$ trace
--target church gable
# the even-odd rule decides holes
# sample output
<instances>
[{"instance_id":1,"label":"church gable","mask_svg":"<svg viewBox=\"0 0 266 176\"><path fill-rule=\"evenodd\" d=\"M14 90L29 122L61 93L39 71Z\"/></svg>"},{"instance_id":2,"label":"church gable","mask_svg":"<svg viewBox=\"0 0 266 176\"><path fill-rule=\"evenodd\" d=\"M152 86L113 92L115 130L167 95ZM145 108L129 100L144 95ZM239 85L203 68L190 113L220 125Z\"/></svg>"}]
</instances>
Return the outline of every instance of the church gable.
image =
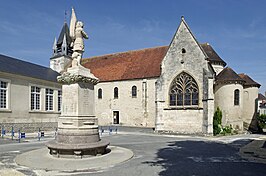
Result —
<instances>
[{"instance_id":1,"label":"church gable","mask_svg":"<svg viewBox=\"0 0 266 176\"><path fill-rule=\"evenodd\" d=\"M165 57L164 58L161 65L161 74L156 83L156 130L159 131L169 130L181 133L212 133L213 100L213 77L214 71L209 62L207 54L205 52L194 36L183 18L173 38Z\"/></svg>"},{"instance_id":2,"label":"church gable","mask_svg":"<svg viewBox=\"0 0 266 176\"><path fill-rule=\"evenodd\" d=\"M204 60L208 57L202 48L198 43L196 39L192 33L184 19L183 17L175 35L172 40L168 51L163 61L163 64L167 65L174 65L172 64L183 66L181 67L185 69L185 68L190 66L192 62L197 62L197 64L202 63L206 65L206 61Z\"/></svg>"},{"instance_id":3,"label":"church gable","mask_svg":"<svg viewBox=\"0 0 266 176\"><path fill-rule=\"evenodd\" d=\"M207 59L208 57L204 51L195 38L188 26L183 18L182 18L181 22L173 38L166 55L163 60L161 65L162 69L161 76L158 81L158 85L166 86L161 88L165 90L162 94L158 94L158 99L165 101L165 97L167 97L168 91L168 86L175 77L180 73L184 71L194 77L197 82L199 82L199 86L202 91L203 85L203 79L204 69L207 74L210 73Z\"/></svg>"}]
</instances>

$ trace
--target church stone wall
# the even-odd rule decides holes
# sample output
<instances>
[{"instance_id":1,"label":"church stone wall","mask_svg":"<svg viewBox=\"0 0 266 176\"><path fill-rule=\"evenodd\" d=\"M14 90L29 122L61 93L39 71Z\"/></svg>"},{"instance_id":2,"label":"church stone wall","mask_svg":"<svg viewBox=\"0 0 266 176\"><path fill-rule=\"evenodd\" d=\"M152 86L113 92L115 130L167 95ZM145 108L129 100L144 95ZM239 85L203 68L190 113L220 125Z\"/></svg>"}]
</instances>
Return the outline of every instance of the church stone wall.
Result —
<instances>
[{"instance_id":1,"label":"church stone wall","mask_svg":"<svg viewBox=\"0 0 266 176\"><path fill-rule=\"evenodd\" d=\"M244 123L244 128L246 129L257 130L257 122L256 118L257 112L256 113L257 107L257 100L259 91L257 87L246 87L248 88L244 88L243 93L243 106L242 115Z\"/></svg>"},{"instance_id":2,"label":"church stone wall","mask_svg":"<svg viewBox=\"0 0 266 176\"><path fill-rule=\"evenodd\" d=\"M23 131L37 131L38 128L41 128L43 130L54 130L57 126L57 117L61 114L57 111L57 90L61 89L61 85L59 84L45 81L31 78L22 76L9 74L5 73L1 73L0 79L9 81L8 95L8 99L9 107L7 110L0 110L0 126L4 126L7 130L11 129L11 126L14 126L16 131L20 128ZM30 111L30 86L37 86L41 88L41 111ZM54 111L45 111L45 88L50 88L54 90Z\"/></svg>"},{"instance_id":3,"label":"church stone wall","mask_svg":"<svg viewBox=\"0 0 266 176\"><path fill-rule=\"evenodd\" d=\"M95 103L96 101L95 109L98 120L99 125L110 125L114 124L114 110L119 112L119 125L127 126L150 127L154 127L155 125L155 79L137 79L135 80L130 80L107 82L102 82L98 83L95 87ZM137 97L132 97L132 86L137 86ZM114 98L114 89L116 86L118 89L118 98ZM102 90L102 99L98 99L98 90L100 87Z\"/></svg>"},{"instance_id":4,"label":"church stone wall","mask_svg":"<svg viewBox=\"0 0 266 176\"><path fill-rule=\"evenodd\" d=\"M156 131L171 131L183 133L206 133L210 130L203 130L203 120L208 120L209 118L204 116L204 114L208 115L210 113L203 113L203 93L208 91L208 86L214 86L209 84L204 85L204 74L209 74L208 63L206 60L206 56L203 52L195 39L182 19L182 21L177 32L173 39L169 49L165 57L162 62L161 69L161 75L156 83ZM171 107L169 104L169 92L170 86L174 78L183 71L187 73L193 77L197 83L199 91L199 103L197 107ZM205 122L206 126L210 126L207 124L213 122ZM210 109L212 108L210 103ZM185 52L183 52L185 48Z\"/></svg>"},{"instance_id":5,"label":"church stone wall","mask_svg":"<svg viewBox=\"0 0 266 176\"><path fill-rule=\"evenodd\" d=\"M215 110L216 110L218 106L221 110L223 115L222 120L222 125L232 125L232 127L236 129L243 130L243 119L242 115L243 105L243 86L240 84L219 84L215 86ZM234 105L234 91L238 88L240 92L240 96L239 105Z\"/></svg>"},{"instance_id":6,"label":"church stone wall","mask_svg":"<svg viewBox=\"0 0 266 176\"><path fill-rule=\"evenodd\" d=\"M168 131L176 133L193 134L202 134L203 114L203 110L164 110L163 123L164 128L157 128L157 131L162 131L166 132Z\"/></svg>"}]
</instances>

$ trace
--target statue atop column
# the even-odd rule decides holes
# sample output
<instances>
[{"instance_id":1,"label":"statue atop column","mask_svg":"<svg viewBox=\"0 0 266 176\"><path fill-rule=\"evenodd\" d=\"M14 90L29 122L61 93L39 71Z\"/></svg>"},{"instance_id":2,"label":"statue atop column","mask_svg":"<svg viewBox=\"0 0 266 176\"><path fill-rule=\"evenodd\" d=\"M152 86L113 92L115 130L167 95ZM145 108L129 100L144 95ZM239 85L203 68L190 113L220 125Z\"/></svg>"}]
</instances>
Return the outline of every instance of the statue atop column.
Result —
<instances>
[{"instance_id":1,"label":"statue atop column","mask_svg":"<svg viewBox=\"0 0 266 176\"><path fill-rule=\"evenodd\" d=\"M58 82L62 83L62 109L61 114L58 120L58 124L57 139L50 141L46 144L50 151L50 154L56 157L84 157L95 156L99 154L105 154L107 146L109 145L109 141L101 140L100 138L98 124L98 119L95 115L94 87L100 80L92 74L89 69L86 68L81 65L81 60L84 49L84 38L88 39L88 35L83 31L83 23L77 20L73 7L70 25L69 35L71 39L71 44L73 48L72 61L72 67L68 68L66 72L57 77Z\"/></svg>"},{"instance_id":2,"label":"statue atop column","mask_svg":"<svg viewBox=\"0 0 266 176\"><path fill-rule=\"evenodd\" d=\"M72 7L72 12L70 24L70 36L72 40L72 41L71 45L73 46L72 63L72 67L78 66L81 64L81 60L84 50L84 38L87 39L88 39L88 35L86 33L83 29L84 25L83 22L77 20L74 9Z\"/></svg>"}]
</instances>

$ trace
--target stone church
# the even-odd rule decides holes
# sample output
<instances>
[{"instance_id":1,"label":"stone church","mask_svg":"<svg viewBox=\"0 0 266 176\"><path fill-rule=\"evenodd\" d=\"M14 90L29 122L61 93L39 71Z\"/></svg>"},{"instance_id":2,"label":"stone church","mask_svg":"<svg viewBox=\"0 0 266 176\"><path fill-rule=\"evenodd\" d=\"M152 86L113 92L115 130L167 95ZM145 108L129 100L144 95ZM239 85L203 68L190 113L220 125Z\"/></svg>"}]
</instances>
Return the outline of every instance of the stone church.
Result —
<instances>
[{"instance_id":1,"label":"stone church","mask_svg":"<svg viewBox=\"0 0 266 176\"><path fill-rule=\"evenodd\" d=\"M96 115L99 121L99 125L115 125L145 127L153 127L157 131L169 131L178 133L199 134L211 134L213 131L213 115L218 106L223 112L222 125L230 125L237 130L256 129L256 102L260 85L245 74L238 74L231 68L226 66L226 62L218 55L210 44L206 43L199 43L193 34L183 17L182 18L180 24L169 46L164 46L110 54L88 58L83 58L82 65L90 70L101 81L95 87L95 91ZM50 68L60 73L64 72L70 65L72 51L68 27L65 22L58 39L54 41L53 55L50 61Z\"/></svg>"}]
</instances>

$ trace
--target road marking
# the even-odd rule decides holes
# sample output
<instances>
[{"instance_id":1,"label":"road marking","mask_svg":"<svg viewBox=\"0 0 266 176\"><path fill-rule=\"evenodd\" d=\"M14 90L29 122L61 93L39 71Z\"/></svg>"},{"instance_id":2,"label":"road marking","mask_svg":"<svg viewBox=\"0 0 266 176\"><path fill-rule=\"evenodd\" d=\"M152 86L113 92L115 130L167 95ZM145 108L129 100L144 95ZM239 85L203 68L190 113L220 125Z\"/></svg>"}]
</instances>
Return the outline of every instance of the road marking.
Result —
<instances>
[{"instance_id":1,"label":"road marking","mask_svg":"<svg viewBox=\"0 0 266 176\"><path fill-rule=\"evenodd\" d=\"M20 151L18 150L14 151L9 151L5 153L20 153Z\"/></svg>"}]
</instances>

